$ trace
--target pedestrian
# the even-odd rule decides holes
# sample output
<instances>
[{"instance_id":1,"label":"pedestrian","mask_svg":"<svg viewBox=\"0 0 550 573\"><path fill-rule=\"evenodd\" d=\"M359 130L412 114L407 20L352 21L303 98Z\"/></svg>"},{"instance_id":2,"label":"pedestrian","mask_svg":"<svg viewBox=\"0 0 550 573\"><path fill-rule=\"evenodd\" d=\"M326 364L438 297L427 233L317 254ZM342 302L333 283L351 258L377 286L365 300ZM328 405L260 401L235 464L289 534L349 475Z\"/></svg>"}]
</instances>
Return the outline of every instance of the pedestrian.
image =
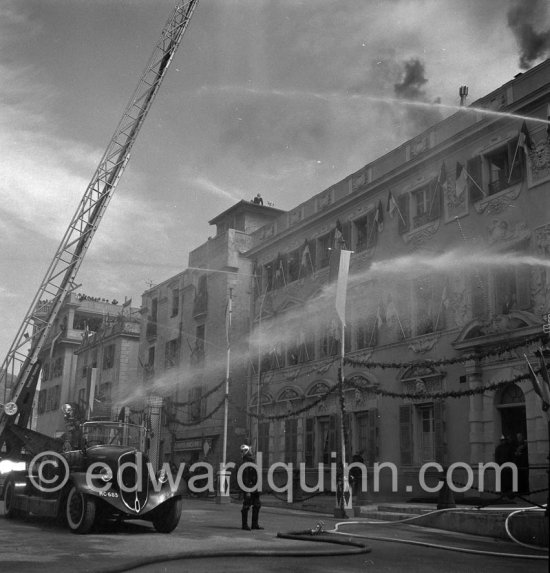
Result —
<instances>
[{"instance_id":1,"label":"pedestrian","mask_svg":"<svg viewBox=\"0 0 550 573\"><path fill-rule=\"evenodd\" d=\"M522 433L517 433L517 443L514 455L514 460L518 470L518 494L529 494L529 470L528 447L527 443Z\"/></svg>"},{"instance_id":2,"label":"pedestrian","mask_svg":"<svg viewBox=\"0 0 550 573\"><path fill-rule=\"evenodd\" d=\"M242 529L247 531L251 530L259 530L263 529L258 522L261 505L260 496L260 492L258 486L258 481L257 468L250 465L247 465L241 473L242 484L241 488L243 492L243 503L241 511L242 517ZM243 444L240 448L242 459L242 464L250 464L255 464L255 458L249 445ZM252 518L250 528L248 525L248 513L251 506L252 508ZM252 489L255 491L250 491Z\"/></svg>"},{"instance_id":3,"label":"pedestrian","mask_svg":"<svg viewBox=\"0 0 550 573\"><path fill-rule=\"evenodd\" d=\"M514 462L514 448L509 438L505 435L501 435L500 442L495 449L495 463L501 466L508 462ZM506 467L501 470L501 495L503 499L507 499L513 496L513 477L512 468Z\"/></svg>"}]
</instances>

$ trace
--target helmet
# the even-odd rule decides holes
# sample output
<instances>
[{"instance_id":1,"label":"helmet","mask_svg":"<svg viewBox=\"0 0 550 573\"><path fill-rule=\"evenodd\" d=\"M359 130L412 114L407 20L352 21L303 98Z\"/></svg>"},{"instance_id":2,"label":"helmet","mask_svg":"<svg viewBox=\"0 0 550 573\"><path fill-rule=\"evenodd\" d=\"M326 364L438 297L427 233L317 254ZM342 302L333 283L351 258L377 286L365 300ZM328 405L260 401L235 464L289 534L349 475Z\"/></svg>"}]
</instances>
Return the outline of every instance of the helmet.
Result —
<instances>
[{"instance_id":1,"label":"helmet","mask_svg":"<svg viewBox=\"0 0 550 573\"><path fill-rule=\"evenodd\" d=\"M242 455L244 455L250 452L251 449L249 445L244 444L240 446L240 450Z\"/></svg>"}]
</instances>

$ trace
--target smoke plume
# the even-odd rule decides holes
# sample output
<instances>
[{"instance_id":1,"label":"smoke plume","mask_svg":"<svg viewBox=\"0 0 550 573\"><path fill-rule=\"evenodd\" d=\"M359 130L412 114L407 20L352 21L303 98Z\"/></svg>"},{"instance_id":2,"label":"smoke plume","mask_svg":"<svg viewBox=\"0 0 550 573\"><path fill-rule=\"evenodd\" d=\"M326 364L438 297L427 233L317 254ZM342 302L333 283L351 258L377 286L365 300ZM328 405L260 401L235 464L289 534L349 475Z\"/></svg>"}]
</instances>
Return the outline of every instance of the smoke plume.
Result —
<instances>
[{"instance_id":1,"label":"smoke plume","mask_svg":"<svg viewBox=\"0 0 550 573\"><path fill-rule=\"evenodd\" d=\"M536 22L544 21L547 11L547 4L546 0L516 0L515 4L511 7L507 14L508 24L515 36L521 52L520 57L519 64L522 69L529 69L535 60L539 58L547 55L550 49L550 30L536 31L534 26Z\"/></svg>"},{"instance_id":2,"label":"smoke plume","mask_svg":"<svg viewBox=\"0 0 550 573\"><path fill-rule=\"evenodd\" d=\"M416 57L404 62L404 70L401 82L394 84L394 92L397 98L413 102L429 102L426 92L423 88L428 81L425 76L425 67L422 61ZM428 128L442 119L442 115L436 107L432 108L428 107L422 108L409 107L407 110L407 119L413 135ZM438 103L438 99L431 103Z\"/></svg>"}]
</instances>

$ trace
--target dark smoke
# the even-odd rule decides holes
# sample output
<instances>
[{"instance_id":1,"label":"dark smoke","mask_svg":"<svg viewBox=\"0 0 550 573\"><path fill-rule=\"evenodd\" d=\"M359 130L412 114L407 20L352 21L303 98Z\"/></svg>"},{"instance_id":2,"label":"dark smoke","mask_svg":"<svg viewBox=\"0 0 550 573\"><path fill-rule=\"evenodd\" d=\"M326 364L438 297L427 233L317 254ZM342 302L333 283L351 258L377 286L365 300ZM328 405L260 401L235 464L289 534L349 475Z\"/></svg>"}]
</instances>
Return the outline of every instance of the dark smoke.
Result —
<instances>
[{"instance_id":1,"label":"dark smoke","mask_svg":"<svg viewBox=\"0 0 550 573\"><path fill-rule=\"evenodd\" d=\"M529 69L535 60L546 55L550 48L550 30L538 32L534 29L534 23L538 21L543 21L547 10L547 0L516 0L516 3L509 10L507 15L509 28L513 31L521 51L519 64L522 69Z\"/></svg>"},{"instance_id":2,"label":"dark smoke","mask_svg":"<svg viewBox=\"0 0 550 573\"><path fill-rule=\"evenodd\" d=\"M429 100L423 87L428 81L425 76L425 68L423 63L419 58L414 58L404 62L404 70L402 82L394 84L394 92L397 98L403 99L409 101L415 101L429 103ZM412 106L407 108L407 114L408 126L412 132L411 135L415 135L436 123L442 119L442 115L436 107L418 107ZM440 102L438 98L432 103Z\"/></svg>"}]
</instances>

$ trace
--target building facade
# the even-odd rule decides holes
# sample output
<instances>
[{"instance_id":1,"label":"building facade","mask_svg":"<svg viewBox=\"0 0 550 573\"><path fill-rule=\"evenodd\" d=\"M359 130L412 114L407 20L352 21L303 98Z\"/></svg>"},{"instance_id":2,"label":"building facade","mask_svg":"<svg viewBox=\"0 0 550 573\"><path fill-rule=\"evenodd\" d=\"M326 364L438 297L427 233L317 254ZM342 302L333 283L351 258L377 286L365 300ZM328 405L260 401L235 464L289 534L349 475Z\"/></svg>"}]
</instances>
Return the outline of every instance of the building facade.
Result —
<instances>
[{"instance_id":1,"label":"building facade","mask_svg":"<svg viewBox=\"0 0 550 573\"><path fill-rule=\"evenodd\" d=\"M252 298L251 357L261 366L249 375L249 425L266 467L273 462L304 463L312 480L317 477L317 464L333 462L340 456L343 430L348 459L358 452L369 465L369 494L418 498L430 496L419 477L423 467L432 463L427 474L430 487L438 484L435 462L444 467L459 464L452 478L464 485L472 470L473 486L464 488L464 495L477 495L478 464L492 461L502 433L514 441L520 433L528 442L530 490L545 488L548 439L546 420L528 375L524 354L538 367L535 351L544 342L542 326L550 309L548 259L550 240L550 139L546 115L550 98L550 61L546 61L458 112L252 233L253 246L247 253L259 277ZM336 284L334 270L342 249L351 251L344 330L335 308ZM388 472L375 484L373 463L390 462L396 469L398 478L395 483ZM344 343L343 402L337 391ZM485 490L493 488L494 476L486 475Z\"/></svg>"},{"instance_id":2,"label":"building facade","mask_svg":"<svg viewBox=\"0 0 550 573\"><path fill-rule=\"evenodd\" d=\"M216 227L216 235L189 253L188 268L146 291L142 298L142 329L140 341L140 361L147 398L161 414L159 425L151 440L150 458L157 464L168 461L176 464L203 461L218 467L223 460L234 461L239 458L239 445L248 439L246 408L249 360L248 347L250 294L253 283L251 260L242 255L251 247L251 234L281 213L278 209L252 202L241 201L209 222ZM227 424L225 418L225 386L227 377L229 381L229 394ZM224 453L224 432L226 444Z\"/></svg>"},{"instance_id":3,"label":"building facade","mask_svg":"<svg viewBox=\"0 0 550 573\"><path fill-rule=\"evenodd\" d=\"M35 429L39 432L56 437L60 436L66 431L61 406L65 403L75 400L74 390L75 384L80 378L77 374L77 352L86 334L98 331L107 317L116 315L121 312L121 306L116 302L75 293L68 294L39 357L42 367L40 380L34 410L36 414L34 418ZM41 306L46 313L48 309L48 303L44 302Z\"/></svg>"},{"instance_id":4,"label":"building facade","mask_svg":"<svg viewBox=\"0 0 550 573\"><path fill-rule=\"evenodd\" d=\"M69 401L78 406L79 411L86 418L99 418L116 419L127 414L122 408L128 408L128 419L139 423L143 422L144 400L138 358L141 322L138 309L133 309L128 305L115 316L106 317L94 333L85 331L81 344L76 351L76 371Z\"/></svg>"}]
</instances>

